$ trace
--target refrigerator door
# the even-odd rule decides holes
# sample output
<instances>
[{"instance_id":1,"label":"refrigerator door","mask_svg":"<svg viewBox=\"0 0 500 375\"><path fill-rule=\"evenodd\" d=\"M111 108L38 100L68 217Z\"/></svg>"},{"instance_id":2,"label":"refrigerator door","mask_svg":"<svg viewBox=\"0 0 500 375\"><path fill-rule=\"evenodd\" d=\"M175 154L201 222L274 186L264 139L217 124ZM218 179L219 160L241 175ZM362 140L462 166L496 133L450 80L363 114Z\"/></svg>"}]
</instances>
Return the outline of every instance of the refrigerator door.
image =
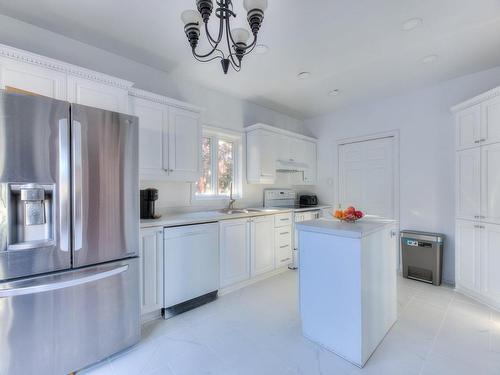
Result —
<instances>
[{"instance_id":1,"label":"refrigerator door","mask_svg":"<svg viewBox=\"0 0 500 375\"><path fill-rule=\"evenodd\" d=\"M70 107L69 103L38 96L14 94L0 90L0 281L71 268L70 237L70 134L69 123Z\"/></svg>"},{"instance_id":2,"label":"refrigerator door","mask_svg":"<svg viewBox=\"0 0 500 375\"><path fill-rule=\"evenodd\" d=\"M73 210L73 267L81 267L138 255L139 239L139 191L138 168L138 121L137 117L74 104L71 108L72 112L72 136Z\"/></svg>"},{"instance_id":3,"label":"refrigerator door","mask_svg":"<svg viewBox=\"0 0 500 375\"><path fill-rule=\"evenodd\" d=\"M0 335L0 374L19 375L29 374L48 375L63 375L71 373L105 358L138 342L140 337L139 274L138 257L127 260L11 282L0 283L0 310L1 314Z\"/></svg>"}]
</instances>

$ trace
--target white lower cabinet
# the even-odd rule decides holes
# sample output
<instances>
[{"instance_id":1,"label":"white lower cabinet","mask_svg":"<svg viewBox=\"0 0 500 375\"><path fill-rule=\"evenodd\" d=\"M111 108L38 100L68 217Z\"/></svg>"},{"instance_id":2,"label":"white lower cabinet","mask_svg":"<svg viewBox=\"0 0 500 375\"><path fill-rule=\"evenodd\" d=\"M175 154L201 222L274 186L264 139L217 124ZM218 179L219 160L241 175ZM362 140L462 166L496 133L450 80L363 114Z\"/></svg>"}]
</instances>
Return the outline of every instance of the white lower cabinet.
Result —
<instances>
[{"instance_id":1,"label":"white lower cabinet","mask_svg":"<svg viewBox=\"0 0 500 375\"><path fill-rule=\"evenodd\" d=\"M291 225L275 228L275 262L276 268L285 267L292 263L292 230L293 230Z\"/></svg>"},{"instance_id":2,"label":"white lower cabinet","mask_svg":"<svg viewBox=\"0 0 500 375\"><path fill-rule=\"evenodd\" d=\"M163 227L157 228L146 228L141 230L140 243L140 284L141 306L141 314L143 315L161 310L163 306Z\"/></svg>"},{"instance_id":3,"label":"white lower cabinet","mask_svg":"<svg viewBox=\"0 0 500 375\"><path fill-rule=\"evenodd\" d=\"M242 219L227 220L219 222L220 252L220 284L221 288L227 287L252 278L275 270L276 266L275 257L276 257L275 244L275 219L274 215L269 215Z\"/></svg>"},{"instance_id":4,"label":"white lower cabinet","mask_svg":"<svg viewBox=\"0 0 500 375\"><path fill-rule=\"evenodd\" d=\"M466 293L469 292L475 297L500 309L500 275L498 272L498 264L500 264L500 225L473 221L457 220L456 225L456 285L458 290Z\"/></svg>"},{"instance_id":5,"label":"white lower cabinet","mask_svg":"<svg viewBox=\"0 0 500 375\"><path fill-rule=\"evenodd\" d=\"M219 289L219 256L218 223L213 223L174 227L165 229L164 236L164 307L167 308L217 290Z\"/></svg>"},{"instance_id":6,"label":"white lower cabinet","mask_svg":"<svg viewBox=\"0 0 500 375\"><path fill-rule=\"evenodd\" d=\"M224 287L246 280L250 279L250 247L249 242L250 238L249 219L236 219L223 221L219 223L220 250L220 286Z\"/></svg>"},{"instance_id":7,"label":"white lower cabinet","mask_svg":"<svg viewBox=\"0 0 500 375\"><path fill-rule=\"evenodd\" d=\"M262 216L250 219L251 234L250 238L251 252L251 277L256 276L271 271L275 269L275 264L274 259L275 255L274 242L274 216Z\"/></svg>"}]
</instances>

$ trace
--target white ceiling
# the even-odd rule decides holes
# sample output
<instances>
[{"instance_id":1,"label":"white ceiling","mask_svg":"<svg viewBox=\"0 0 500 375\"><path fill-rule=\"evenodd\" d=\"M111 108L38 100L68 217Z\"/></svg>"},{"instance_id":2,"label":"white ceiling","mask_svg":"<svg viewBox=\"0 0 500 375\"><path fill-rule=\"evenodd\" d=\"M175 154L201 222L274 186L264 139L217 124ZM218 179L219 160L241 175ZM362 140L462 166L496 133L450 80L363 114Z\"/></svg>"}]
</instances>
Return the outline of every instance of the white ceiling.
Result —
<instances>
[{"instance_id":1,"label":"white ceiling","mask_svg":"<svg viewBox=\"0 0 500 375\"><path fill-rule=\"evenodd\" d=\"M250 55L245 58L242 72L223 75L219 62L201 64L192 58L179 16L183 9L195 8L195 0L90 0L80 1L48 0L0 0L1 13L110 51L168 72L179 79L185 79L300 117L309 117L329 112L346 105L411 89L500 65L500 0L269 0L269 5L260 34L260 41L271 48L266 55ZM421 17L424 23L412 31L402 31L402 22L413 17ZM245 25L246 21L241 4L244 0L233 0L238 14L238 25ZM421 59L430 54L437 54L440 58L432 64L423 64ZM302 71L310 71L313 75L307 80L298 80L295 75ZM333 97L326 94L333 89L340 89L340 95Z\"/></svg>"}]
</instances>

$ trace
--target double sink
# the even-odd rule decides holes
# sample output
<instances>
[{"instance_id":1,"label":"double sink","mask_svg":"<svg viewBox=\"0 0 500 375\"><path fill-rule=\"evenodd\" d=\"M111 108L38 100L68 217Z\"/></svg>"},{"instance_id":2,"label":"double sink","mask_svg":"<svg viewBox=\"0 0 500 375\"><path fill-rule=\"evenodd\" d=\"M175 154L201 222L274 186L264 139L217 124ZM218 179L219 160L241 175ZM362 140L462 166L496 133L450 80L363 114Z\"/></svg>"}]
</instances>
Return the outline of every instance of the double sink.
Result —
<instances>
[{"instance_id":1,"label":"double sink","mask_svg":"<svg viewBox=\"0 0 500 375\"><path fill-rule=\"evenodd\" d=\"M274 212L278 212L280 211L276 209L264 208L249 208L237 209L233 209L225 208L227 209L222 209L217 212L230 215L237 214L244 214L257 213L270 212L270 213Z\"/></svg>"}]
</instances>

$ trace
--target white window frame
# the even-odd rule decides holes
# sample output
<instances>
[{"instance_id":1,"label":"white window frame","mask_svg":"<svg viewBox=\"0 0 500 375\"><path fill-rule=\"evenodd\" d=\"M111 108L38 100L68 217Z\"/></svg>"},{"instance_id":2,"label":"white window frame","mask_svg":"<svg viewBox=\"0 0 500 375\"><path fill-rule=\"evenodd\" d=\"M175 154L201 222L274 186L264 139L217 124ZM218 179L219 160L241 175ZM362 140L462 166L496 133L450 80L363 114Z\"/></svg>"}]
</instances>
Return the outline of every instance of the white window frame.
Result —
<instances>
[{"instance_id":1,"label":"white window frame","mask_svg":"<svg viewBox=\"0 0 500 375\"><path fill-rule=\"evenodd\" d=\"M242 199L242 142L243 134L236 131L204 124L202 127L202 138L209 137L212 139L211 146L212 178L212 185L217 191L218 187L217 185L218 175L217 161L218 143L219 139L225 140L233 142L233 150L234 154L233 167L233 199ZM204 201L225 200L229 199L229 194L209 194L201 195L197 194L196 182L192 184L192 192L191 196L193 201Z\"/></svg>"}]
</instances>

